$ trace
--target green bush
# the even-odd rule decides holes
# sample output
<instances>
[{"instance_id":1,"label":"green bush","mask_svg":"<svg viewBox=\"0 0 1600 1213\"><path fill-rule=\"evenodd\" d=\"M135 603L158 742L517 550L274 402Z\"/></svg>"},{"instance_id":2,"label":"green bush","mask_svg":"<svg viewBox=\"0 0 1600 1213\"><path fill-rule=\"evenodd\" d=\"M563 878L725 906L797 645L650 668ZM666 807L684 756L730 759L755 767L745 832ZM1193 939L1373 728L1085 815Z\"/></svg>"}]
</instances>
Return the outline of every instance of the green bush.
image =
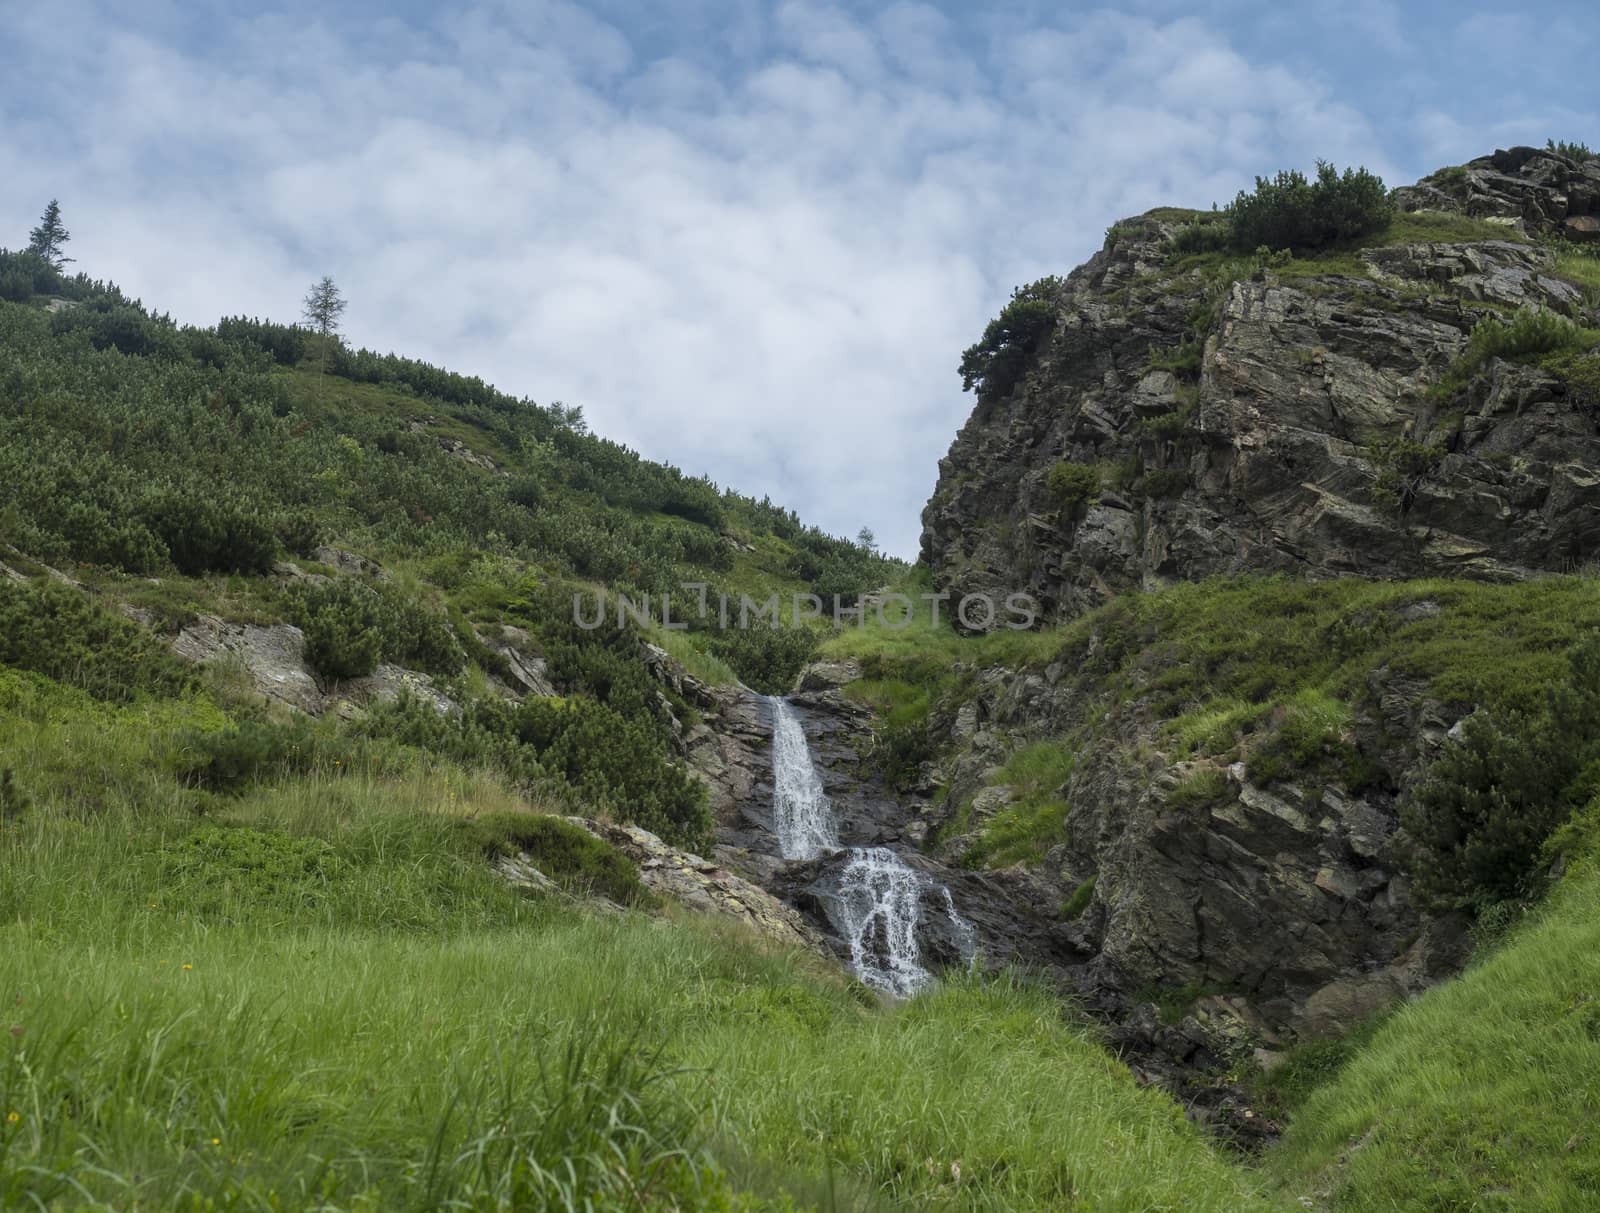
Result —
<instances>
[{"instance_id":1,"label":"green bush","mask_svg":"<svg viewBox=\"0 0 1600 1213\"><path fill-rule=\"evenodd\" d=\"M1541 308L1520 308L1508 321L1496 316L1486 316L1474 326L1464 350L1433 391L1437 397L1448 398L1463 389L1479 369L1492 358L1530 360L1552 363L1556 373L1578 370L1582 384L1581 367L1562 359L1563 355L1578 356L1600 343L1600 332L1582 327L1566 317Z\"/></svg>"},{"instance_id":2,"label":"green bush","mask_svg":"<svg viewBox=\"0 0 1600 1213\"><path fill-rule=\"evenodd\" d=\"M959 368L964 390L975 391L980 401L1000 400L1010 394L1026 371L1041 344L1053 331L1056 323L1061 279L1051 276L1014 290L1013 295L998 317L989 323L981 339L963 353Z\"/></svg>"},{"instance_id":3,"label":"green bush","mask_svg":"<svg viewBox=\"0 0 1600 1213\"><path fill-rule=\"evenodd\" d=\"M784 694L790 689L801 670L817 651L820 635L810 627L773 626L764 622L745 628L732 627L712 633L710 647L713 653L727 663L746 685L764 694Z\"/></svg>"},{"instance_id":4,"label":"green bush","mask_svg":"<svg viewBox=\"0 0 1600 1213\"><path fill-rule=\"evenodd\" d=\"M125 703L146 692L155 695L180 695L193 684L190 673L160 643L137 626L104 610L79 589L54 581L20 584L0 577L0 664L35 672L79 688L98 698Z\"/></svg>"},{"instance_id":5,"label":"green bush","mask_svg":"<svg viewBox=\"0 0 1600 1213\"><path fill-rule=\"evenodd\" d=\"M624 905L649 906L656 900L640 880L637 867L614 847L584 829L551 814L502 812L471 818L463 824L474 844L491 857L526 853L541 873L574 892L597 895Z\"/></svg>"},{"instance_id":6,"label":"green bush","mask_svg":"<svg viewBox=\"0 0 1600 1213\"><path fill-rule=\"evenodd\" d=\"M1061 460L1050 469L1045 483L1052 496L1068 511L1077 511L1091 502L1101 487L1101 471L1097 465Z\"/></svg>"},{"instance_id":7,"label":"green bush","mask_svg":"<svg viewBox=\"0 0 1600 1213\"><path fill-rule=\"evenodd\" d=\"M33 293L33 276L18 267L0 272L0 299L13 302L24 302L30 299Z\"/></svg>"},{"instance_id":8,"label":"green bush","mask_svg":"<svg viewBox=\"0 0 1600 1213\"><path fill-rule=\"evenodd\" d=\"M310 557L321 543L323 536L322 524L315 513L307 508L280 514L275 525L277 539L289 553L303 557Z\"/></svg>"},{"instance_id":9,"label":"green bush","mask_svg":"<svg viewBox=\"0 0 1600 1213\"><path fill-rule=\"evenodd\" d=\"M277 552L277 538L271 525L252 507L187 490L166 489L147 499L140 512L143 520L163 542L175 567L182 573L192 576L214 571L221 572L263 573L271 571Z\"/></svg>"},{"instance_id":10,"label":"green bush","mask_svg":"<svg viewBox=\"0 0 1600 1213\"><path fill-rule=\"evenodd\" d=\"M1480 909L1490 904L1528 897L1535 889L1538 866L1546 839L1593 795L1600 777L1600 640L1589 639L1571 650L1569 684L1551 691L1542 710L1535 712L1477 712L1462 724L1459 739L1451 741L1409 794L1402 807L1402 820L1409 838L1407 855L1417 892L1425 904L1446 908Z\"/></svg>"},{"instance_id":11,"label":"green bush","mask_svg":"<svg viewBox=\"0 0 1600 1213\"><path fill-rule=\"evenodd\" d=\"M373 673L383 654L380 601L373 591L357 582L343 579L305 591L297 604L296 619L305 636L305 658L316 671L325 677L337 680L364 676Z\"/></svg>"},{"instance_id":12,"label":"green bush","mask_svg":"<svg viewBox=\"0 0 1600 1213\"><path fill-rule=\"evenodd\" d=\"M1548 354L1539 360L1539 365L1560 379L1566 388L1568 400L1578 407L1588 411L1600 413L1600 353L1585 353L1573 348Z\"/></svg>"},{"instance_id":13,"label":"green bush","mask_svg":"<svg viewBox=\"0 0 1600 1213\"><path fill-rule=\"evenodd\" d=\"M533 749L543 770L560 777L592 803L608 808L621 820L635 822L672 843L694 849L708 849L712 838L706 788L682 766L670 760L656 733L643 721L629 719L604 704L578 696L566 699L527 698L511 716L516 738Z\"/></svg>"},{"instance_id":14,"label":"green bush","mask_svg":"<svg viewBox=\"0 0 1600 1213\"><path fill-rule=\"evenodd\" d=\"M1364 169L1346 169L1342 175L1328 162L1320 161L1314 182L1295 170L1280 171L1274 178L1257 178L1254 192L1241 191L1226 211L1234 247L1244 252L1262 247L1274 250L1316 249L1335 242L1357 238L1382 230L1393 218L1393 208L1382 180Z\"/></svg>"},{"instance_id":15,"label":"green bush","mask_svg":"<svg viewBox=\"0 0 1600 1213\"><path fill-rule=\"evenodd\" d=\"M446 677L460 671L466 657L445 613L434 609L397 585L381 582L371 584L348 578L341 579L300 591L293 604L295 620L305 634L306 658L319 673L333 679L360 677L372 673L380 661L388 661Z\"/></svg>"},{"instance_id":16,"label":"green bush","mask_svg":"<svg viewBox=\"0 0 1600 1213\"><path fill-rule=\"evenodd\" d=\"M1378 440L1369 447L1368 453L1376 471L1373 490L1374 501L1380 506L1402 512L1409 510L1418 489L1426 478L1437 470L1447 452L1441 447L1417 442L1405 436Z\"/></svg>"},{"instance_id":17,"label":"green bush","mask_svg":"<svg viewBox=\"0 0 1600 1213\"><path fill-rule=\"evenodd\" d=\"M418 595L390 583L380 582L371 587L378 600L378 628L381 639L381 658L435 675L449 676L459 672L465 661L465 653L445 611L438 610Z\"/></svg>"},{"instance_id":18,"label":"green bush","mask_svg":"<svg viewBox=\"0 0 1600 1213\"><path fill-rule=\"evenodd\" d=\"M1546 150L1571 160L1581 162L1596 158L1596 154L1583 142L1547 139Z\"/></svg>"},{"instance_id":19,"label":"green bush","mask_svg":"<svg viewBox=\"0 0 1600 1213\"><path fill-rule=\"evenodd\" d=\"M1467 356L1474 365L1480 365L1493 357L1509 359L1587 347L1595 343L1595 335L1565 317L1547 310L1523 308L1508 321L1489 315L1474 326L1468 341Z\"/></svg>"},{"instance_id":20,"label":"green bush","mask_svg":"<svg viewBox=\"0 0 1600 1213\"><path fill-rule=\"evenodd\" d=\"M1172 255L1179 257L1225 251L1233 246L1233 232L1225 217L1219 216L1214 218L1194 221L1183 225L1174 233L1169 245Z\"/></svg>"}]
</instances>

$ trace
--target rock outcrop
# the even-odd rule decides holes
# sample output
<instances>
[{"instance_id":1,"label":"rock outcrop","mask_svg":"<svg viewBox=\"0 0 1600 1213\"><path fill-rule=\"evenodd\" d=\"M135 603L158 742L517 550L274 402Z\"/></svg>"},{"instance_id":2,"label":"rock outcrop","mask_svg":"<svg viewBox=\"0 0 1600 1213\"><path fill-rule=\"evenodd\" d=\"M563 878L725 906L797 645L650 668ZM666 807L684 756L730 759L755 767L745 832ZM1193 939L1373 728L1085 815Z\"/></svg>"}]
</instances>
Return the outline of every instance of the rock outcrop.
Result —
<instances>
[{"instance_id":1,"label":"rock outcrop","mask_svg":"<svg viewBox=\"0 0 1600 1213\"><path fill-rule=\"evenodd\" d=\"M431 676L388 663L380 664L370 675L326 684L319 681L304 661L304 636L300 628L286 623L264 625L231 623L216 616L201 614L172 640L173 651L180 657L199 664L230 665L240 672L255 693L274 703L314 716L335 712L348 716L373 703L392 701L404 694L420 700L442 712L458 710L454 701L437 688Z\"/></svg>"},{"instance_id":2,"label":"rock outcrop","mask_svg":"<svg viewBox=\"0 0 1600 1213\"><path fill-rule=\"evenodd\" d=\"M922 550L938 588L959 594L1031 592L1051 618L1076 616L1124 590L1230 573L1273 570L1306 575L1521 577L1573 567L1600 555L1600 411L1540 368L1495 360L1462 391L1444 398L1433 389L1464 349L1474 323L1494 310L1536 306L1595 323L1581 291L1555 271L1555 254L1527 236L1581 236L1600 212L1600 160L1578 164L1532 149L1513 149L1396 193L1403 209L1429 208L1501 224L1506 238L1374 247L1318 265L1265 258L1232 276L1169 262L1167 245L1183 218L1163 211L1117 224L1103 249L1062 282L1055 331L1036 350L1033 367L1004 399L982 398L941 464L938 484L923 514ZM1099 469L1099 492L1066 500L1049 485L1051 469L1061 462ZM1431 449L1426 468L1404 467L1397 450Z\"/></svg>"},{"instance_id":3,"label":"rock outcrop","mask_svg":"<svg viewBox=\"0 0 1600 1213\"><path fill-rule=\"evenodd\" d=\"M796 909L721 864L669 846L652 833L639 827L572 818L574 822L613 846L637 865L642 883L650 890L692 909L735 921L776 943L823 951L822 937Z\"/></svg>"}]
</instances>

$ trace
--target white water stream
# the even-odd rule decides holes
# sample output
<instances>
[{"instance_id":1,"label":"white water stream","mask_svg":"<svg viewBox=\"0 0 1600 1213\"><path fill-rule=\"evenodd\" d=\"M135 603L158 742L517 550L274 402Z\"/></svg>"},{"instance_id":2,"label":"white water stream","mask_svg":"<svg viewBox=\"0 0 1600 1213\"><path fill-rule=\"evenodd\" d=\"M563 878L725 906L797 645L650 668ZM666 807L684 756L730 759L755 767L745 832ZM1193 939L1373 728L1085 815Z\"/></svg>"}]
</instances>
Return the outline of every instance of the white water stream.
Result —
<instances>
[{"instance_id":1,"label":"white water stream","mask_svg":"<svg viewBox=\"0 0 1600 1213\"><path fill-rule=\"evenodd\" d=\"M849 848L834 901L834 922L850 951L850 969L865 983L898 997L910 997L933 980L921 959L917 931L924 895L936 889L964 955L972 954L972 927L958 914L948 890L905 864L894 852L885 847ZM834 814L813 761L800 721L785 700L771 698L773 718L774 827L783 859L808 859L840 848Z\"/></svg>"}]
</instances>

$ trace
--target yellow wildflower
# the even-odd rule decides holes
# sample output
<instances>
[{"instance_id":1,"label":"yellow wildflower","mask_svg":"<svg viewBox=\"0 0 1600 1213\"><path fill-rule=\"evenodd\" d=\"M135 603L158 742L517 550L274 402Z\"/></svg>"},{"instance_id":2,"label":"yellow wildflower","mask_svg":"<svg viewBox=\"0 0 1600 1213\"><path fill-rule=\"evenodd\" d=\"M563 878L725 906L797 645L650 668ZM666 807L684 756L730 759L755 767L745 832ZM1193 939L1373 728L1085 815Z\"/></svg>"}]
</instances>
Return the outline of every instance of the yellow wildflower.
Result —
<instances>
[{"instance_id":1,"label":"yellow wildflower","mask_svg":"<svg viewBox=\"0 0 1600 1213\"><path fill-rule=\"evenodd\" d=\"M13 1110L7 1114L7 1121L10 1123L16 1123L20 1121L20 1115L17 1111Z\"/></svg>"},{"instance_id":2,"label":"yellow wildflower","mask_svg":"<svg viewBox=\"0 0 1600 1213\"><path fill-rule=\"evenodd\" d=\"M194 966L190 963L185 963L181 966L183 970L192 970Z\"/></svg>"}]
</instances>

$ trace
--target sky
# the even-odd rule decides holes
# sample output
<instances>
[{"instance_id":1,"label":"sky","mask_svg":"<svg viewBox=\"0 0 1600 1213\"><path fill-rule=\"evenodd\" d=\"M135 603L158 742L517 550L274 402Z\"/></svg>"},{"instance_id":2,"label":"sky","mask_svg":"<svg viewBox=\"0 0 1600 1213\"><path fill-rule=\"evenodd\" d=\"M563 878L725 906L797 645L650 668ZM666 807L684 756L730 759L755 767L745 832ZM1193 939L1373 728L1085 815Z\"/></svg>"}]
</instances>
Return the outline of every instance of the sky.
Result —
<instances>
[{"instance_id":1,"label":"sky","mask_svg":"<svg viewBox=\"0 0 1600 1213\"><path fill-rule=\"evenodd\" d=\"M481 376L514 395L581 406L595 431L744 493L769 496L837 535L869 526L887 551L912 557L939 460L972 407L954 367L1016 285L1071 268L1095 252L1112 222L1158 205L1209 206L1279 168L1361 163L1397 185L1500 147L1564 137L1600 146L1600 95L1591 85L1600 42L1587 4L1538 4L1135 2L1113 8L1065 3L820 3L807 0L629 0L442 3L0 0L0 246L19 247L51 197L60 198L77 266L189 324L240 314L295 321L308 284L327 273L345 290L347 339Z\"/></svg>"}]
</instances>

